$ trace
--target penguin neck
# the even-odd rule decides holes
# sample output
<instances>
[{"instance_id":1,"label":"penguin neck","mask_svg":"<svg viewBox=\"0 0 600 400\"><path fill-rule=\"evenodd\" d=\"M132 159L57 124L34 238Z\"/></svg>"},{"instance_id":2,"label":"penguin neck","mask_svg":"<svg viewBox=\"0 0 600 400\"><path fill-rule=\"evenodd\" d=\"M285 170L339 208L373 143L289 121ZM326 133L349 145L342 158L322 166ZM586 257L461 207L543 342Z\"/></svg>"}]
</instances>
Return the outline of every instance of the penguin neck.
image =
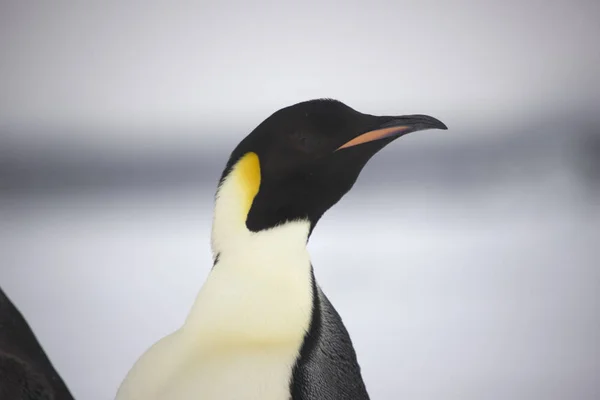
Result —
<instances>
[{"instance_id":1,"label":"penguin neck","mask_svg":"<svg viewBox=\"0 0 600 400\"><path fill-rule=\"evenodd\" d=\"M289 221L271 228L255 232L249 230L246 225L246 214L239 201L239 188L226 182L220 189L216 199L213 221L211 240L212 253L215 263L233 254L248 256L254 255L258 256L262 253L273 260L278 254L282 256L289 252L293 254L299 251L306 251L307 243L310 232L310 222L306 220Z\"/></svg>"},{"instance_id":2,"label":"penguin neck","mask_svg":"<svg viewBox=\"0 0 600 400\"><path fill-rule=\"evenodd\" d=\"M247 182L241 178L239 171L233 171L220 185L216 198L211 242L215 264L198 295L186 322L187 332L193 332L191 337L200 338L210 347L218 343L226 345L257 343L292 343L299 346L310 322L313 294L312 269L307 247L310 224L308 220L291 221L266 230L253 232L248 229L245 222L249 206Z\"/></svg>"},{"instance_id":3,"label":"penguin neck","mask_svg":"<svg viewBox=\"0 0 600 400\"><path fill-rule=\"evenodd\" d=\"M214 261L232 253L247 252L251 245L257 248L251 252L265 251L271 254L284 254L288 251L306 250L307 241L311 231L311 224L309 219L290 221L271 228L255 232L248 230L246 220L254 199L260 187L260 165L257 156L253 153L247 153L232 169L219 186L216 196L211 239L211 244Z\"/></svg>"}]
</instances>

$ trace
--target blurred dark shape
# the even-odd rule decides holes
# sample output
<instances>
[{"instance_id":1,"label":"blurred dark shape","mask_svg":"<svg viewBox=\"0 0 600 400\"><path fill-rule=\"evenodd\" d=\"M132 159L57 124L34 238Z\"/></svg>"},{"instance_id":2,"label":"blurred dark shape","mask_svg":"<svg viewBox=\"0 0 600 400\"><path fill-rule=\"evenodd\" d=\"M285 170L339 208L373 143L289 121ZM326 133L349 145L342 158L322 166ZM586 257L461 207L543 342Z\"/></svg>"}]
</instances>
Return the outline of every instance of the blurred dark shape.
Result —
<instances>
[{"instance_id":1,"label":"blurred dark shape","mask_svg":"<svg viewBox=\"0 0 600 400\"><path fill-rule=\"evenodd\" d=\"M600 190L600 126L593 126L585 130L585 134L583 134L574 153L575 161L579 171L579 174L586 185L592 188L592 190Z\"/></svg>"},{"instance_id":2,"label":"blurred dark shape","mask_svg":"<svg viewBox=\"0 0 600 400\"><path fill-rule=\"evenodd\" d=\"M73 398L67 387L55 369L23 316L0 288L0 399L7 400L68 400Z\"/></svg>"}]
</instances>

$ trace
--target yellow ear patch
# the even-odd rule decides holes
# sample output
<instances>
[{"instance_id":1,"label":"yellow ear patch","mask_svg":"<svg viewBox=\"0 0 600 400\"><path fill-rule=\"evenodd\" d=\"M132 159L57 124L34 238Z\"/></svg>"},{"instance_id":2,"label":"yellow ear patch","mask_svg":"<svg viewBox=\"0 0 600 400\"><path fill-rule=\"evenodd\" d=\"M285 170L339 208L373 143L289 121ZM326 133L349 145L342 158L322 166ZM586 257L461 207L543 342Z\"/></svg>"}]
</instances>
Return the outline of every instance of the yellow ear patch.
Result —
<instances>
[{"instance_id":1,"label":"yellow ear patch","mask_svg":"<svg viewBox=\"0 0 600 400\"><path fill-rule=\"evenodd\" d=\"M235 180L241 190L241 201L243 209L243 215L246 216L250 210L253 201L259 190L261 179L260 161L258 155L252 151L244 155L236 164L233 171L235 178Z\"/></svg>"}]
</instances>

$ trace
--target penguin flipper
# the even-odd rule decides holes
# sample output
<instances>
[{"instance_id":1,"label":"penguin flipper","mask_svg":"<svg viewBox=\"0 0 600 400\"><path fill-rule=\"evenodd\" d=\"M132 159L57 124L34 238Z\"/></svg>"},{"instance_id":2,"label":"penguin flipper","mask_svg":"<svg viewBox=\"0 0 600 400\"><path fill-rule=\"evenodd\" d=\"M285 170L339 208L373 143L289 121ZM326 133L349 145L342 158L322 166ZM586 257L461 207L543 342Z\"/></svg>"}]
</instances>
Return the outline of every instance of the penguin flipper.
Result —
<instances>
[{"instance_id":1,"label":"penguin flipper","mask_svg":"<svg viewBox=\"0 0 600 400\"><path fill-rule=\"evenodd\" d=\"M313 284L315 294L313 316L310 329L306 337L293 373L293 380L291 386L292 400L370 400L366 389L353 345L347 330L344 325L340 316L318 285Z\"/></svg>"}]
</instances>

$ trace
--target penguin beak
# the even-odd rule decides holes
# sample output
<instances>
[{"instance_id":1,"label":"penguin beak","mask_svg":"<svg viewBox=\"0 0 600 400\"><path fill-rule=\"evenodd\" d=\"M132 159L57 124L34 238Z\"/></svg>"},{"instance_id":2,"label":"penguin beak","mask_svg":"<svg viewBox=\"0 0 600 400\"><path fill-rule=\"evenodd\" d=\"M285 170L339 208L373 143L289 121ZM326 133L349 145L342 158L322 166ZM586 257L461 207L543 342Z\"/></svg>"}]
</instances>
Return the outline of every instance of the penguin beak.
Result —
<instances>
[{"instance_id":1,"label":"penguin beak","mask_svg":"<svg viewBox=\"0 0 600 400\"><path fill-rule=\"evenodd\" d=\"M336 149L335 151L377 140L388 138L394 139L412 132L431 129L438 129L447 130L447 126L437 119L426 115L408 115L410 116L390 117L379 117L380 124L376 129L365 132L355 137Z\"/></svg>"}]
</instances>

